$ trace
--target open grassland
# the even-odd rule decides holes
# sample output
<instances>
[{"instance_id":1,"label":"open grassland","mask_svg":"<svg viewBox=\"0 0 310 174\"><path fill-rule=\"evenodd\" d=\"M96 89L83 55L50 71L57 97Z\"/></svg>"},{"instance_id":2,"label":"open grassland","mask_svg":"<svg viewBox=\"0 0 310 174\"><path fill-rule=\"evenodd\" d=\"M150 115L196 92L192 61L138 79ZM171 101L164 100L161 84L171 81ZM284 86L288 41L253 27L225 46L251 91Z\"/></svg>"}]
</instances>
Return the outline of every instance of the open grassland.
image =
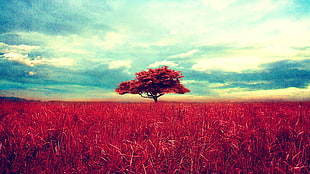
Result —
<instances>
[{"instance_id":1,"label":"open grassland","mask_svg":"<svg viewBox=\"0 0 310 174\"><path fill-rule=\"evenodd\" d=\"M294 173L310 173L310 148L309 141L310 129L309 125L310 103L304 102L260 103L120 103L52 102L0 101L0 173L158 173L281 173L285 174Z\"/></svg>"}]
</instances>

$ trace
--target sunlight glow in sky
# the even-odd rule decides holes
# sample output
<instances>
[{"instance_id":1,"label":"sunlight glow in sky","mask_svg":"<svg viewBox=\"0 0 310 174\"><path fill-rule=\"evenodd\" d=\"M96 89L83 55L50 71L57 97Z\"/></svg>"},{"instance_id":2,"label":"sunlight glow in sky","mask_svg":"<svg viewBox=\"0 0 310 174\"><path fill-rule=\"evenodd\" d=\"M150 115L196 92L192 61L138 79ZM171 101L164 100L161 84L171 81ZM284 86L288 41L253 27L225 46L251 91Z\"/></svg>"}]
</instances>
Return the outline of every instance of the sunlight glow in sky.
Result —
<instances>
[{"instance_id":1,"label":"sunlight glow in sky","mask_svg":"<svg viewBox=\"0 0 310 174\"><path fill-rule=\"evenodd\" d=\"M184 76L183 81L184 86L190 89L191 93L180 95L165 95L160 100L172 100L204 101L221 99L226 100L278 99L289 100L310 100L310 1L306 0L181 0L68 0L0 0L2 7L0 11L0 96L13 96L31 99L50 100L87 100L146 101L137 95L119 95L113 91L120 82L133 79L136 72L165 65L182 72Z\"/></svg>"}]
</instances>

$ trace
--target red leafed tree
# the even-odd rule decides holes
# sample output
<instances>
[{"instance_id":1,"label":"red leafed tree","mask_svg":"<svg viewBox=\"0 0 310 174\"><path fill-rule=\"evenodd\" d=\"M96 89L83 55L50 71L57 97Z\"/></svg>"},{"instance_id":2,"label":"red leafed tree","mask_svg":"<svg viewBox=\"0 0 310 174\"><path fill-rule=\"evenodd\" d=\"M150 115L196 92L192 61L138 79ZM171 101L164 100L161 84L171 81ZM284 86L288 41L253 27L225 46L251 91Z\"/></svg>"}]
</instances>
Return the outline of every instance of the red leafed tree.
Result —
<instances>
[{"instance_id":1,"label":"red leafed tree","mask_svg":"<svg viewBox=\"0 0 310 174\"><path fill-rule=\"evenodd\" d=\"M176 71L168 68L167 66L163 66L163 67L155 69L149 69L146 71L136 73L136 78L133 80L122 82L118 85L120 86L114 90L121 95L128 93L133 94L138 94L144 98L148 98L153 99L157 103L158 98L168 93L172 93L183 94L191 91L184 87L180 82L181 78L183 77L180 71Z\"/></svg>"}]
</instances>

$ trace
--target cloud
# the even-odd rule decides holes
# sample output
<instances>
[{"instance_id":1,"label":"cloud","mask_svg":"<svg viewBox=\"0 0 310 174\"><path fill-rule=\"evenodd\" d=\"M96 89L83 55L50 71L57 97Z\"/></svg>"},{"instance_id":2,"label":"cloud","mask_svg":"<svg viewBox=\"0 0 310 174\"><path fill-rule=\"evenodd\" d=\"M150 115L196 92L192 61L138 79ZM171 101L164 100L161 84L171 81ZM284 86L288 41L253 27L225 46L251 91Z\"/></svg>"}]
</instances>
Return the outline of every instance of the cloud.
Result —
<instances>
[{"instance_id":1,"label":"cloud","mask_svg":"<svg viewBox=\"0 0 310 174\"><path fill-rule=\"evenodd\" d=\"M274 100L303 100L307 101L310 99L309 94L310 94L310 90L309 88L303 89L291 87L287 88L278 89L262 90L254 90L256 91L245 89L235 88L219 89L215 90L219 96L218 95L219 98L240 100L267 100L265 99Z\"/></svg>"},{"instance_id":2,"label":"cloud","mask_svg":"<svg viewBox=\"0 0 310 174\"><path fill-rule=\"evenodd\" d=\"M1 22L0 32L20 31L31 32L35 31L54 35L84 32L87 28L89 30L100 24L102 27L102 29L108 29L108 27L103 28L104 24L99 19L94 22L96 12L104 13L107 9L107 4L103 1L95 1L83 0L85 1L78 0L73 3L70 1L60 1L48 0L44 1L36 0L31 1L21 0L13 0L11 1L1 1L3 8L0 13ZM83 25L85 27L80 27Z\"/></svg>"},{"instance_id":3,"label":"cloud","mask_svg":"<svg viewBox=\"0 0 310 174\"><path fill-rule=\"evenodd\" d=\"M180 64L178 64L173 61L170 61L165 60L161 61L157 61L149 65L148 66L148 67L153 68L161 66L165 66L174 67L178 66Z\"/></svg>"},{"instance_id":4,"label":"cloud","mask_svg":"<svg viewBox=\"0 0 310 174\"><path fill-rule=\"evenodd\" d=\"M23 44L15 45L11 45L1 42L0 43L0 48L1 52L7 53L10 52L23 53L27 53L33 50L39 49L41 47L37 46L27 45Z\"/></svg>"},{"instance_id":5,"label":"cloud","mask_svg":"<svg viewBox=\"0 0 310 174\"><path fill-rule=\"evenodd\" d=\"M255 89L248 86L248 88L244 86L243 87L237 86L229 86L229 83L211 83L207 81L197 81L193 80L185 81L184 79L183 84L191 90L191 95L189 99L193 101L210 101L215 100L219 101L224 100L235 101L268 100L304 100L306 101L310 99L310 83L304 88L291 87L287 87L275 89ZM252 84L261 83L267 83L265 82L256 82ZM249 82L244 82L247 83Z\"/></svg>"},{"instance_id":6,"label":"cloud","mask_svg":"<svg viewBox=\"0 0 310 174\"><path fill-rule=\"evenodd\" d=\"M219 96L218 91L235 93L256 90L305 89L309 82L309 36L309 14L308 10L309 4L303 1L294 2L286 0L281 1L267 0L255 1L233 0L165 1L144 1L74 0L59 1L51 0L13 0L9 1L1 1L2 9L0 13L0 52L1 78L11 82L5 88L14 88L15 84L19 83L21 89L38 90L41 95L55 96L70 92L70 90L61 89L60 85L78 89L90 87L95 91L106 92L115 88L119 82L132 79L135 73L146 67L152 68L164 65L181 68L185 81L192 91L191 96ZM79 94L78 90L67 96L74 97ZM39 86L47 88L40 91Z\"/></svg>"},{"instance_id":7,"label":"cloud","mask_svg":"<svg viewBox=\"0 0 310 174\"><path fill-rule=\"evenodd\" d=\"M12 61L20 63L31 67L38 65L40 65L45 64L45 60L40 59L40 57L39 57L35 59L29 58L28 55L25 55L17 53L5 53L3 56L4 58L9 60Z\"/></svg>"},{"instance_id":8,"label":"cloud","mask_svg":"<svg viewBox=\"0 0 310 174\"><path fill-rule=\"evenodd\" d=\"M64 67L71 67L75 65L76 63L74 59L70 58L51 58L53 59L49 59L45 61L46 63L47 64L55 66Z\"/></svg>"},{"instance_id":9,"label":"cloud","mask_svg":"<svg viewBox=\"0 0 310 174\"><path fill-rule=\"evenodd\" d=\"M203 0L203 3L208 6L209 6L214 9L220 11L224 10L230 6L230 4L231 4L235 1L233 0L219 0L215 1L211 0Z\"/></svg>"},{"instance_id":10,"label":"cloud","mask_svg":"<svg viewBox=\"0 0 310 174\"><path fill-rule=\"evenodd\" d=\"M22 84L29 88L34 85L41 85L41 87L52 85L76 85L85 86L100 87L100 88L113 90L121 81L125 81L131 78L128 73L121 67L117 69L110 69L107 64L103 65L93 65L82 69L76 68L69 68L61 66L55 66L48 64L37 66L29 66L4 59L0 60L0 66L2 67L0 70L0 79L6 80L10 82L14 82ZM56 93L58 91L53 91Z\"/></svg>"},{"instance_id":11,"label":"cloud","mask_svg":"<svg viewBox=\"0 0 310 174\"><path fill-rule=\"evenodd\" d=\"M187 58L193 55L199 51L198 49L193 49L195 50L191 50L187 52L174 55L167 57L169 58L173 58L171 59L176 58Z\"/></svg>"},{"instance_id":12,"label":"cloud","mask_svg":"<svg viewBox=\"0 0 310 174\"><path fill-rule=\"evenodd\" d=\"M248 70L253 71L262 69L260 67L260 65L268 62L271 61L267 59L263 59L256 57L252 56L254 57L234 57L214 58L210 58L203 60L199 60L196 64L192 65L192 69L196 71L216 71L216 70L228 72L240 72Z\"/></svg>"},{"instance_id":13,"label":"cloud","mask_svg":"<svg viewBox=\"0 0 310 174\"><path fill-rule=\"evenodd\" d=\"M131 61L129 60L117 60L113 61L112 60L109 64L108 62L109 68L109 69L113 69L126 68L126 69L131 68Z\"/></svg>"},{"instance_id":14,"label":"cloud","mask_svg":"<svg viewBox=\"0 0 310 174\"><path fill-rule=\"evenodd\" d=\"M5 89L1 89L1 94L7 96L13 96L30 99L39 99L44 101L47 100L54 100L77 101L85 101L85 97L89 100L95 100L102 101L103 99L108 100L111 98L111 100L115 100L119 98L113 90L101 88L101 87L88 86L67 84L51 84L43 86L34 84L30 85L24 85L24 87L16 86L14 85L20 85L15 83L9 83L6 85L11 85L10 88ZM14 91L10 90L14 86ZM122 99L125 100L127 99Z\"/></svg>"},{"instance_id":15,"label":"cloud","mask_svg":"<svg viewBox=\"0 0 310 174\"><path fill-rule=\"evenodd\" d=\"M126 34L119 32L110 32L106 33L104 37L104 41L102 43L102 47L105 49L112 49L116 47L117 46L124 44L126 41Z\"/></svg>"},{"instance_id":16,"label":"cloud","mask_svg":"<svg viewBox=\"0 0 310 174\"><path fill-rule=\"evenodd\" d=\"M36 46L26 45L23 44L19 45L10 45L0 42L0 51L2 54L1 58L2 57L7 60L19 63L32 67L38 65L40 65L45 64L45 60L40 57L41 56L33 57L29 57L29 55L28 53L34 50L37 50L41 47Z\"/></svg>"},{"instance_id":17,"label":"cloud","mask_svg":"<svg viewBox=\"0 0 310 174\"><path fill-rule=\"evenodd\" d=\"M185 75L185 79L190 81L188 82L194 81L188 85L195 86L203 86L207 88L214 89L223 89L236 88L252 90L263 90L291 88L306 88L310 82L310 78L309 64L309 60L298 61L290 60L283 60L285 61L280 61L263 64L260 65L260 70L253 71L231 72L217 70L203 71L192 71L186 70L182 73ZM199 84L201 83L206 83L203 85ZM199 90L196 92L199 93Z\"/></svg>"},{"instance_id":18,"label":"cloud","mask_svg":"<svg viewBox=\"0 0 310 174\"><path fill-rule=\"evenodd\" d=\"M76 63L75 62L73 59L65 58L58 58L48 59L42 58L39 56L35 58L32 58L27 55L25 55L17 53L6 53L2 55L4 56L3 57L8 60L26 65L30 67L32 67L40 65L50 65L62 67L63 66L72 66Z\"/></svg>"},{"instance_id":19,"label":"cloud","mask_svg":"<svg viewBox=\"0 0 310 174\"><path fill-rule=\"evenodd\" d=\"M27 73L29 74L27 75L35 75L36 73L31 71Z\"/></svg>"},{"instance_id":20,"label":"cloud","mask_svg":"<svg viewBox=\"0 0 310 174\"><path fill-rule=\"evenodd\" d=\"M3 43L0 42L0 52L2 52L2 57L7 60L23 64L32 67L40 65L47 65L45 64L56 66L72 66L76 63L75 62L72 58L59 58L55 57L51 58L43 58L40 56L49 56L46 54L44 54L43 50L41 47L21 44L22 45L10 45Z\"/></svg>"}]
</instances>

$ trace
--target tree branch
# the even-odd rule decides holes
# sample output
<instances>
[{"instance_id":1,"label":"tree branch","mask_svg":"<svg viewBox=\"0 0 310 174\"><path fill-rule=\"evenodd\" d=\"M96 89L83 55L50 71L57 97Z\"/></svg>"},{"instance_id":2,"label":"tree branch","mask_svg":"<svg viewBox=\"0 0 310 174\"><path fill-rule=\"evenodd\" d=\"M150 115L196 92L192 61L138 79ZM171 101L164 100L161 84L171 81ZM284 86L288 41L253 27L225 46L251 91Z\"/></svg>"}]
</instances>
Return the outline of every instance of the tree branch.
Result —
<instances>
[{"instance_id":1,"label":"tree branch","mask_svg":"<svg viewBox=\"0 0 310 174\"><path fill-rule=\"evenodd\" d=\"M165 93L160 93L157 97L163 96L164 94Z\"/></svg>"}]
</instances>

